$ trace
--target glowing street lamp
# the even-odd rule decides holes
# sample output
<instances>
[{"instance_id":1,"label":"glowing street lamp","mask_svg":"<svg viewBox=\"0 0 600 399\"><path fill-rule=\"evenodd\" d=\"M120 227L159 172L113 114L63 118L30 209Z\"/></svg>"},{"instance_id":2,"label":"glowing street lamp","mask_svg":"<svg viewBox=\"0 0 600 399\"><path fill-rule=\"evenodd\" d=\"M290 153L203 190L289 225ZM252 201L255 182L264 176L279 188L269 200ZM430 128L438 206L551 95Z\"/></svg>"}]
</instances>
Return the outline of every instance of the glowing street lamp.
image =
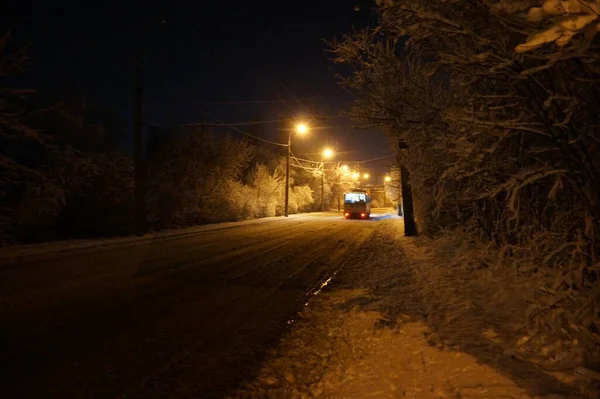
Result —
<instances>
[{"instance_id":1,"label":"glowing street lamp","mask_svg":"<svg viewBox=\"0 0 600 399\"><path fill-rule=\"evenodd\" d=\"M363 177L364 179L368 179L370 177L369 173L364 173Z\"/></svg>"},{"instance_id":2,"label":"glowing street lamp","mask_svg":"<svg viewBox=\"0 0 600 399\"><path fill-rule=\"evenodd\" d=\"M360 176L361 175L357 172L353 173L352 177L354 180L358 180Z\"/></svg>"},{"instance_id":3,"label":"glowing street lamp","mask_svg":"<svg viewBox=\"0 0 600 399\"><path fill-rule=\"evenodd\" d=\"M384 182L389 182L391 181L391 177L386 175L384 179L386 181Z\"/></svg>"},{"instance_id":4,"label":"glowing street lamp","mask_svg":"<svg viewBox=\"0 0 600 399\"><path fill-rule=\"evenodd\" d=\"M288 137L287 147L288 151L287 150L286 169L286 178L285 201L285 217L289 217L289 177L290 167L291 145L291 137L294 132L303 135L307 133L309 129L307 124L303 123L297 123L294 129L290 130Z\"/></svg>"},{"instance_id":5,"label":"glowing street lamp","mask_svg":"<svg viewBox=\"0 0 600 399\"><path fill-rule=\"evenodd\" d=\"M300 134L304 134L308 132L308 126L304 123L298 123L296 126L296 132Z\"/></svg>"},{"instance_id":6,"label":"glowing street lamp","mask_svg":"<svg viewBox=\"0 0 600 399\"><path fill-rule=\"evenodd\" d=\"M321 159L322 161L321 170L322 168L321 177L321 212L324 212L324 160L325 158L329 159L333 156L333 152L331 149L327 148L323 150Z\"/></svg>"}]
</instances>

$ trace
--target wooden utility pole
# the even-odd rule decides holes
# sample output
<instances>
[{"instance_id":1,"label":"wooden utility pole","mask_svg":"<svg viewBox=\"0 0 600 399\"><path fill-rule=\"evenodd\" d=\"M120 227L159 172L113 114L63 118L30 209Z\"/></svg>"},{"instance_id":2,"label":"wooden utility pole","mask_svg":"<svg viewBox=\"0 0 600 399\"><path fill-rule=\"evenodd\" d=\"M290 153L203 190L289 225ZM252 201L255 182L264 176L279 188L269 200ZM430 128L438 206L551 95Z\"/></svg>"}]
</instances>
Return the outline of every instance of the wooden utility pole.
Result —
<instances>
[{"instance_id":1,"label":"wooden utility pole","mask_svg":"<svg viewBox=\"0 0 600 399\"><path fill-rule=\"evenodd\" d=\"M321 212L324 212L324 158L322 155L321 170Z\"/></svg>"},{"instance_id":2,"label":"wooden utility pole","mask_svg":"<svg viewBox=\"0 0 600 399\"><path fill-rule=\"evenodd\" d=\"M291 138L292 132L290 131L288 138L287 147L286 168L285 191L285 209L284 213L285 217L289 217L289 183L290 167L291 145Z\"/></svg>"},{"instance_id":3,"label":"wooden utility pole","mask_svg":"<svg viewBox=\"0 0 600 399\"><path fill-rule=\"evenodd\" d=\"M412 189L410 183L410 175L408 170L402 162L400 166L401 191L402 195L402 208L404 220L404 224L405 236L416 236L418 232L414 216ZM398 144L400 151L407 151L409 146L400 138Z\"/></svg>"},{"instance_id":4,"label":"wooden utility pole","mask_svg":"<svg viewBox=\"0 0 600 399\"><path fill-rule=\"evenodd\" d=\"M135 210L135 231L136 235L141 236L147 232L146 196L147 194L147 182L145 158L144 153L142 111L142 94L141 57L136 53L135 60L135 84L134 91L135 103L134 118L135 128L134 132L135 136L134 159L135 177L135 198L134 202Z\"/></svg>"}]
</instances>

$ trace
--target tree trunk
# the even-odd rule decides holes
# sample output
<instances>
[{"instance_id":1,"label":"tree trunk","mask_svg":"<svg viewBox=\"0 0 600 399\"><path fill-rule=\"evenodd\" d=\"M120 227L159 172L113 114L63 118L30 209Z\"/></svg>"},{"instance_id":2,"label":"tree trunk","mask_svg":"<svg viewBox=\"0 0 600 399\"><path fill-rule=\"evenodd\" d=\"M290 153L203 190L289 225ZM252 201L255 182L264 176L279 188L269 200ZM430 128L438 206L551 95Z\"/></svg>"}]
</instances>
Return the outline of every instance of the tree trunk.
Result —
<instances>
[{"instance_id":1,"label":"tree trunk","mask_svg":"<svg viewBox=\"0 0 600 399\"><path fill-rule=\"evenodd\" d=\"M410 183L410 179L409 172L402 163L400 167L401 177L402 206L404 217L405 236L417 236L417 227L414 218L414 214L412 193L412 189Z\"/></svg>"}]
</instances>

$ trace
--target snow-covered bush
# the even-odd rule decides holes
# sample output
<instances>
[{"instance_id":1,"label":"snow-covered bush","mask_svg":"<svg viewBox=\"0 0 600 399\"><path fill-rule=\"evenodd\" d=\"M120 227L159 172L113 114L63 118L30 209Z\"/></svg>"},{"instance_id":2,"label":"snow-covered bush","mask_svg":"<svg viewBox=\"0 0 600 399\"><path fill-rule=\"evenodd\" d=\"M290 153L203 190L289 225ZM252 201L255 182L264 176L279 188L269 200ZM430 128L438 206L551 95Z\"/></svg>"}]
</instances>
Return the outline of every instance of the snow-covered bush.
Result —
<instances>
[{"instance_id":1,"label":"snow-covered bush","mask_svg":"<svg viewBox=\"0 0 600 399\"><path fill-rule=\"evenodd\" d=\"M314 202L313 194L313 190L307 185L300 186L294 186L291 192L290 201L290 205L293 201L294 207L294 211L292 211L290 206L290 213L304 212L309 211L311 206Z\"/></svg>"},{"instance_id":2,"label":"snow-covered bush","mask_svg":"<svg viewBox=\"0 0 600 399\"><path fill-rule=\"evenodd\" d=\"M227 203L235 220L243 220L256 217L258 213L258 204L255 200L255 191L253 187L246 185L239 181L235 180L231 180L227 182L228 188L226 198Z\"/></svg>"},{"instance_id":3,"label":"snow-covered bush","mask_svg":"<svg viewBox=\"0 0 600 399\"><path fill-rule=\"evenodd\" d=\"M254 189L254 199L257 204L257 212L256 217L267 217L276 216L278 207L282 202L282 196L285 186L285 177L281 171L277 169L272 173L267 166L258 163L251 175L251 184Z\"/></svg>"},{"instance_id":4,"label":"snow-covered bush","mask_svg":"<svg viewBox=\"0 0 600 399\"><path fill-rule=\"evenodd\" d=\"M148 143L149 173L150 188L149 193L149 218L151 225L157 228L175 227L227 220L236 219L237 215L231 213L232 209L224 205L228 203L226 199L230 192L231 182L238 179L241 173L248 164L252 154L252 149L246 142L236 140L228 136L216 136L204 131L176 131L157 133L151 136Z\"/></svg>"}]
</instances>

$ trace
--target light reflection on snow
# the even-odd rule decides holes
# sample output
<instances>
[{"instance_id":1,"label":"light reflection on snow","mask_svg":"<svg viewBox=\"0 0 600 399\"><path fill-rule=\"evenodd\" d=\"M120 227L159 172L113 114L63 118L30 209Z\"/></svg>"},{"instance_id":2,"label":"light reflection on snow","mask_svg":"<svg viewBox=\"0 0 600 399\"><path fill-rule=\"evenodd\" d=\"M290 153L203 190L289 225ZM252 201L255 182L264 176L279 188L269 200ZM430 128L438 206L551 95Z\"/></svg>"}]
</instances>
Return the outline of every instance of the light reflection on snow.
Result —
<instances>
[{"instance_id":1,"label":"light reflection on snow","mask_svg":"<svg viewBox=\"0 0 600 399\"><path fill-rule=\"evenodd\" d=\"M307 297L309 294L311 297L304 305L304 307L308 306L312 298L313 297L320 293L328 284L337 273L339 270L333 273L328 279L324 281L320 284L319 288L314 291L310 291L306 293ZM288 326L294 323L295 319L289 319L287 322Z\"/></svg>"},{"instance_id":2,"label":"light reflection on snow","mask_svg":"<svg viewBox=\"0 0 600 399\"><path fill-rule=\"evenodd\" d=\"M314 292L313 295L317 295L331 280L333 276L333 275L330 277L320 285L319 289ZM335 273L334 274L335 276Z\"/></svg>"}]
</instances>

